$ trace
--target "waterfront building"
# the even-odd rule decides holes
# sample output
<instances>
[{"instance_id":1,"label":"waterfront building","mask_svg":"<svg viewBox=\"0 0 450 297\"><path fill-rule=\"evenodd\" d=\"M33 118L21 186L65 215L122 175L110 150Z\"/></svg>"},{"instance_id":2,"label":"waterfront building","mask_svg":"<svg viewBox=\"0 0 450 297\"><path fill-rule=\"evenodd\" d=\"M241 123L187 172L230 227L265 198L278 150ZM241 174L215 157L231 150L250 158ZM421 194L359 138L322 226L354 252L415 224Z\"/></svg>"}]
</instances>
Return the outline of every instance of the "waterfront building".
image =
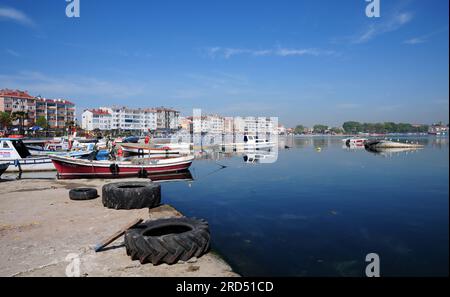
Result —
<instances>
[{"instance_id":1,"label":"waterfront building","mask_svg":"<svg viewBox=\"0 0 450 297\"><path fill-rule=\"evenodd\" d=\"M32 125L35 121L35 113L36 101L35 97L29 95L27 91L14 90L6 89L0 89L0 111L12 113L19 112L23 112L27 114L24 120L24 126L28 126ZM14 124L18 124L16 121Z\"/></svg>"},{"instance_id":2,"label":"waterfront building","mask_svg":"<svg viewBox=\"0 0 450 297\"><path fill-rule=\"evenodd\" d=\"M52 99L44 98L40 96L36 97L31 96L27 91L5 89L1 89L0 92L0 111L8 112L12 114L16 112L25 112L24 123L23 123L25 127L34 125L38 117L43 117L47 120L48 128L52 129L59 128L65 128L68 123L75 123L75 104L69 100L61 99ZM14 124L18 124L17 120Z\"/></svg>"},{"instance_id":3,"label":"waterfront building","mask_svg":"<svg viewBox=\"0 0 450 297\"><path fill-rule=\"evenodd\" d=\"M192 125L193 125L192 121L192 117L179 117L179 128L182 130L186 131L191 132L193 128Z\"/></svg>"},{"instance_id":4,"label":"waterfront building","mask_svg":"<svg viewBox=\"0 0 450 297\"><path fill-rule=\"evenodd\" d=\"M161 107L155 109L157 117L157 129L163 131L174 131L178 129L179 123L179 118L180 112L173 109L172 109Z\"/></svg>"},{"instance_id":5,"label":"waterfront building","mask_svg":"<svg viewBox=\"0 0 450 297\"><path fill-rule=\"evenodd\" d=\"M103 130L110 130L111 128L112 116L110 112L109 114L109 111L98 109L91 109L89 110L85 110L82 115L82 119L81 124L82 128L89 131L92 131L96 129Z\"/></svg>"},{"instance_id":6,"label":"waterfront building","mask_svg":"<svg viewBox=\"0 0 450 297\"><path fill-rule=\"evenodd\" d=\"M145 109L139 108L135 109L126 107L101 107L98 109L107 113L105 114L93 113L93 110L86 110L81 117L87 118L82 126L83 129L90 130L98 129L103 130L118 130L142 132L151 132L160 131L169 132L178 130L179 122L179 112L175 110L161 107L159 108L149 108ZM98 121L94 124L93 117L98 117ZM92 125L89 125L89 120L92 120ZM109 126L104 125L109 121Z\"/></svg>"},{"instance_id":7,"label":"waterfront building","mask_svg":"<svg viewBox=\"0 0 450 297\"><path fill-rule=\"evenodd\" d=\"M226 134L230 134L234 133L234 118L232 117L225 117L223 118L224 132Z\"/></svg>"},{"instance_id":8,"label":"waterfront building","mask_svg":"<svg viewBox=\"0 0 450 297\"><path fill-rule=\"evenodd\" d=\"M434 124L429 127L428 133L432 135L448 135L449 129L449 127L444 125L440 123L438 124Z\"/></svg>"},{"instance_id":9,"label":"waterfront building","mask_svg":"<svg viewBox=\"0 0 450 297\"><path fill-rule=\"evenodd\" d=\"M205 133L220 134L224 133L224 118L218 115L207 115L203 116L199 116L193 117L193 132L196 133Z\"/></svg>"},{"instance_id":10,"label":"waterfront building","mask_svg":"<svg viewBox=\"0 0 450 297\"><path fill-rule=\"evenodd\" d=\"M285 135L286 133L286 129L283 125L279 124L277 128L277 134L280 135Z\"/></svg>"},{"instance_id":11,"label":"waterfront building","mask_svg":"<svg viewBox=\"0 0 450 297\"><path fill-rule=\"evenodd\" d=\"M249 135L264 134L278 134L279 132L278 128L278 123L277 118L271 117L234 117L234 133L240 133Z\"/></svg>"},{"instance_id":12,"label":"waterfront building","mask_svg":"<svg viewBox=\"0 0 450 297\"><path fill-rule=\"evenodd\" d=\"M63 99L49 99L45 98L38 96L40 97L36 97L35 109L36 113L36 119L43 117L47 120L48 128L53 129L60 129L65 128L69 125L75 125L75 105L73 102Z\"/></svg>"}]
</instances>

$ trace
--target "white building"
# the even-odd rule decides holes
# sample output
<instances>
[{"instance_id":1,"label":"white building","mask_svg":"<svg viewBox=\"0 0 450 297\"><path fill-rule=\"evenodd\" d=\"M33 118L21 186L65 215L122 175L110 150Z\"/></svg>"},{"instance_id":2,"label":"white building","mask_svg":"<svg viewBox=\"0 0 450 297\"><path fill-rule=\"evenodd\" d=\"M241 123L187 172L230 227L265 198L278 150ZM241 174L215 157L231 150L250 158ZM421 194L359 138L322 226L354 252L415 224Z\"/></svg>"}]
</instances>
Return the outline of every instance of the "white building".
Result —
<instances>
[{"instance_id":1,"label":"white building","mask_svg":"<svg viewBox=\"0 0 450 297\"><path fill-rule=\"evenodd\" d=\"M224 117L224 133L227 134L232 134L234 131L234 118L232 117Z\"/></svg>"},{"instance_id":2,"label":"white building","mask_svg":"<svg viewBox=\"0 0 450 297\"><path fill-rule=\"evenodd\" d=\"M220 116L216 115L208 115L206 116L199 116L193 117L193 132L196 133L207 133L220 134L224 133L224 118Z\"/></svg>"},{"instance_id":3,"label":"white building","mask_svg":"<svg viewBox=\"0 0 450 297\"><path fill-rule=\"evenodd\" d=\"M101 107L99 110L86 110L82 115L82 128L89 131L96 129L105 130L117 130L142 131L142 132L149 131L155 131L157 128L157 120L156 111L152 109L132 109L124 107Z\"/></svg>"},{"instance_id":4,"label":"white building","mask_svg":"<svg viewBox=\"0 0 450 297\"><path fill-rule=\"evenodd\" d=\"M162 130L177 130L179 125L179 111L162 107L160 107L155 109L156 114L157 118L156 117L157 125L157 129Z\"/></svg>"},{"instance_id":5,"label":"white building","mask_svg":"<svg viewBox=\"0 0 450 297\"><path fill-rule=\"evenodd\" d=\"M193 133L199 133L232 134L232 133L253 135L262 134L279 134L278 126L278 122L277 118L265 117L224 117L217 115L207 115L201 116L197 115L192 118Z\"/></svg>"},{"instance_id":6,"label":"white building","mask_svg":"<svg viewBox=\"0 0 450 297\"><path fill-rule=\"evenodd\" d=\"M237 133L252 135L269 133L272 134L277 134L278 132L277 128L278 124L277 118L269 117L234 117L234 132Z\"/></svg>"},{"instance_id":7,"label":"white building","mask_svg":"<svg viewBox=\"0 0 450 297\"><path fill-rule=\"evenodd\" d=\"M98 110L94 109L90 110L85 110L82 115L82 119L81 124L82 128L89 131L92 131L96 129L105 130L110 130L111 128L111 122L112 116L110 115L112 114L107 111L99 109Z\"/></svg>"},{"instance_id":8,"label":"white building","mask_svg":"<svg viewBox=\"0 0 450 297\"><path fill-rule=\"evenodd\" d=\"M136 109L124 107L100 107L100 110L88 110L83 113L83 119L86 117L84 129L89 130L93 130L97 128L102 130L119 130L138 131L143 132L161 130L172 130L170 131L178 130L179 122L179 112L175 110L166 108L146 109L140 108ZM104 112L110 115L110 126L106 128L105 124L100 128L100 121L104 124L106 120L104 119L99 120L97 125L97 121L89 123L90 118L103 116L99 111ZM96 113L92 113L92 111L96 111Z\"/></svg>"}]
</instances>

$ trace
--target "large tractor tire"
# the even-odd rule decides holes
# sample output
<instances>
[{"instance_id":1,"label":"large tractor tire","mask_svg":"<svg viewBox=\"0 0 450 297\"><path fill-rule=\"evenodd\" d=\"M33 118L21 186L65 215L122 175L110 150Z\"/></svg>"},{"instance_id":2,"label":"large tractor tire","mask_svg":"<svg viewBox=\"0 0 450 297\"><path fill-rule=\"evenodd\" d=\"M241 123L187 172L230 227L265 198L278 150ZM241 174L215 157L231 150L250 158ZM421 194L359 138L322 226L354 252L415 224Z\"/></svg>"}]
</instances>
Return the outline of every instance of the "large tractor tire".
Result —
<instances>
[{"instance_id":1,"label":"large tractor tire","mask_svg":"<svg viewBox=\"0 0 450 297\"><path fill-rule=\"evenodd\" d=\"M150 262L155 266L162 263L173 264L177 263L179 260L186 261L193 257L199 257L208 251L210 247L210 236L208 224L205 220L181 217L183 218L173 218L148 221L128 230L125 234L125 243L127 254L134 260L139 260L142 264Z\"/></svg>"},{"instance_id":2,"label":"large tractor tire","mask_svg":"<svg viewBox=\"0 0 450 297\"><path fill-rule=\"evenodd\" d=\"M119 182L117 183L112 183L104 185L102 189L102 201L104 206L113 209L131 209L152 208L160 205L161 199L161 186L150 182Z\"/></svg>"}]
</instances>

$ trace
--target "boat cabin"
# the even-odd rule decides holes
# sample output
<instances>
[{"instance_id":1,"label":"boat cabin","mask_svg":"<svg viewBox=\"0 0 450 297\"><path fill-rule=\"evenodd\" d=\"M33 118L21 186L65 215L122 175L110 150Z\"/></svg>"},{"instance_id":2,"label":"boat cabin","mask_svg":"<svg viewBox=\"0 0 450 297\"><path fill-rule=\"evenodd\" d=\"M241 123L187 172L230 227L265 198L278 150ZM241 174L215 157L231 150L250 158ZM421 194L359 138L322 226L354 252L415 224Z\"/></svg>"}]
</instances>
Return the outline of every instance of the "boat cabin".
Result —
<instances>
[{"instance_id":1,"label":"boat cabin","mask_svg":"<svg viewBox=\"0 0 450 297\"><path fill-rule=\"evenodd\" d=\"M28 157L32 155L31 154L25 145L22 140L13 138L0 138L0 160L12 160L23 159Z\"/></svg>"}]
</instances>

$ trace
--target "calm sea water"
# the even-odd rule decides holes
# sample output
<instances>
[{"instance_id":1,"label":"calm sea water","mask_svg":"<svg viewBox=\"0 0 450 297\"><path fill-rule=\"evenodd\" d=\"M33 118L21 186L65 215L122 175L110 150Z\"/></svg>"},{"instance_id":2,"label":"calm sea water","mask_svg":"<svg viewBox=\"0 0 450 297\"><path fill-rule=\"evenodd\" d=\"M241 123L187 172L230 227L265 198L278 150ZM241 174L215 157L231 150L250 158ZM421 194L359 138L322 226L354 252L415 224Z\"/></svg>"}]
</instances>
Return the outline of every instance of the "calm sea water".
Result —
<instances>
[{"instance_id":1,"label":"calm sea water","mask_svg":"<svg viewBox=\"0 0 450 297\"><path fill-rule=\"evenodd\" d=\"M194 180L162 184L163 203L171 204L187 216L195 216L207 219L210 225L213 249L219 252L236 271L245 276L364 276L366 254L374 252L380 256L381 276L423 276L448 275L449 233L449 138L430 137L408 138L409 141L417 141L425 145L424 149L413 152L386 154L375 154L362 149L347 149L339 137L313 137L295 138L289 137L282 140L277 161L271 164L246 163L242 154L228 155L217 152L205 155L205 159L195 161L190 170ZM286 151L283 141L292 148ZM54 178L54 173L49 173L47 178ZM228 166L222 170L219 164Z\"/></svg>"},{"instance_id":2,"label":"calm sea water","mask_svg":"<svg viewBox=\"0 0 450 297\"><path fill-rule=\"evenodd\" d=\"M344 149L340 138L329 137L287 138L286 143L293 148L280 150L277 162L270 164L246 164L242 156L212 160L196 160L190 170L195 180L191 182L167 183L163 185L163 201L173 205L187 216L195 216L207 219L210 224L213 246L232 266L234 270L245 276L363 276L366 264L365 257L368 253L375 252L380 256L381 274L385 276L415 276L448 275L449 233L449 161L448 138L425 137L411 140L418 141L426 145L424 149L414 152L379 155L360 149L354 150ZM228 165L221 170L217 163ZM319 153L315 147L323 148Z\"/></svg>"}]
</instances>

